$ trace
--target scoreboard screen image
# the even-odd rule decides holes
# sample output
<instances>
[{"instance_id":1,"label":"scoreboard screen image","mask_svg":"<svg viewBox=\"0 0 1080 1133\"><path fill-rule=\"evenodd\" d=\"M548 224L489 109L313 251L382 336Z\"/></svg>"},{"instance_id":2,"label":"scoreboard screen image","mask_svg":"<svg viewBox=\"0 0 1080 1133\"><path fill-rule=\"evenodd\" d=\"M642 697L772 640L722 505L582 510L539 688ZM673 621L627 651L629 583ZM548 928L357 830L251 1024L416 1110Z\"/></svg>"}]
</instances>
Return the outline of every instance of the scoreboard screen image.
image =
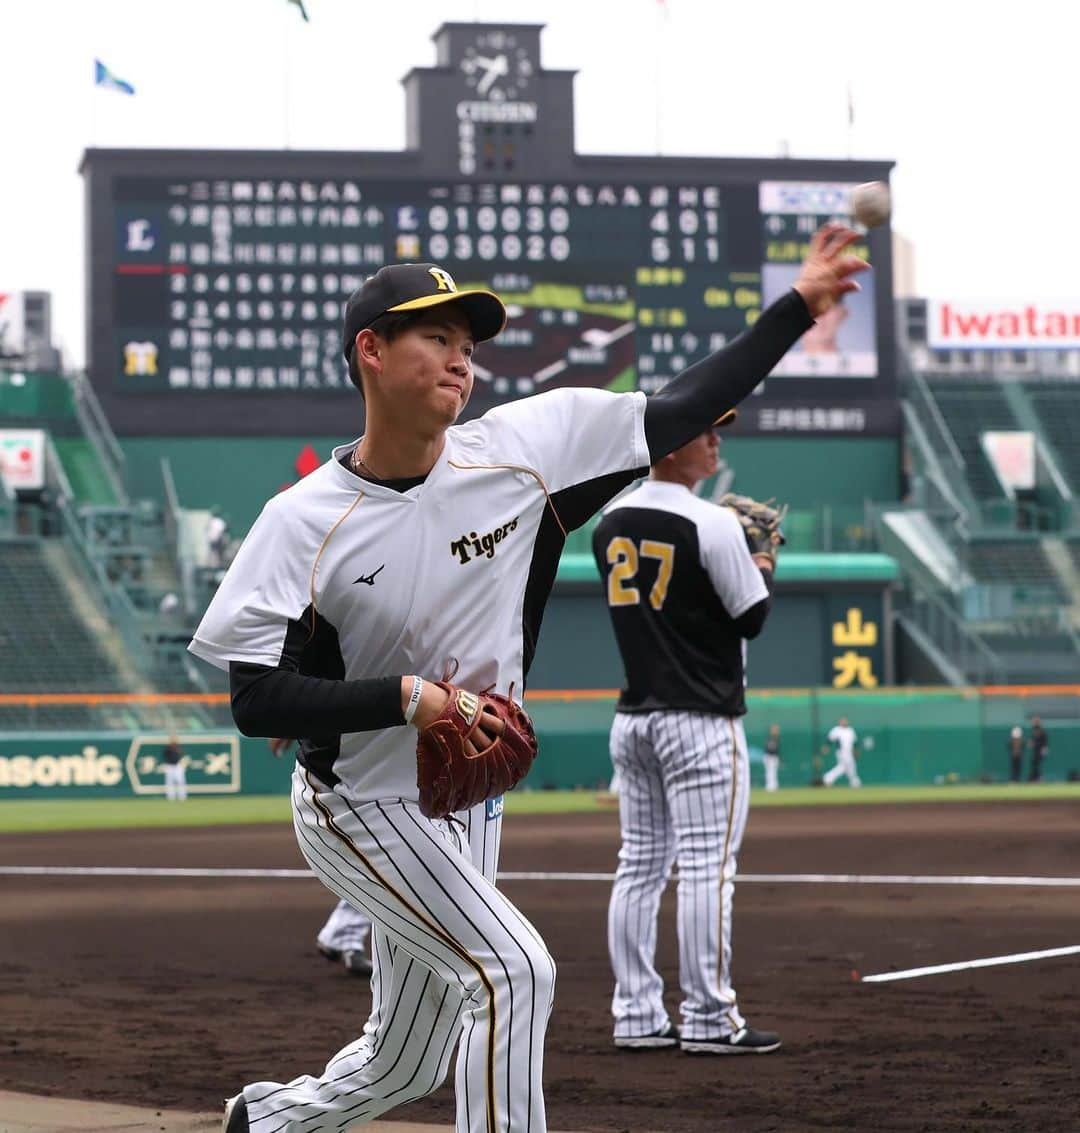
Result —
<instances>
[{"instance_id":1,"label":"scoreboard screen image","mask_svg":"<svg viewBox=\"0 0 1080 1133\"><path fill-rule=\"evenodd\" d=\"M825 220L846 215L848 185L729 187L706 185L413 184L352 181L126 178L115 183L115 391L123 393L198 391L339 393L347 382L341 351L341 316L346 296L383 264L416 260L447 266L460 286L491 286L509 306L509 323L500 338L480 351L475 398L482 406L566 384L651 391L752 324L763 307L792 285L811 233ZM834 349L797 348L776 372L842 378L877 376L872 277L864 290L854 298Z\"/></svg>"},{"instance_id":2,"label":"scoreboard screen image","mask_svg":"<svg viewBox=\"0 0 1080 1133\"><path fill-rule=\"evenodd\" d=\"M858 182L888 175L888 165L866 162L583 156L571 152L569 73L544 72L535 58L530 73L531 102L486 88L487 101L479 101L471 67L477 34L520 55L538 49L539 29L446 24L436 36L442 67L413 71L406 81L415 146L399 153L89 150L83 161L89 207L90 378L119 434L340 432L347 411L363 417L341 353L342 312L347 296L385 263L429 261L449 271L459 287L483 286L501 295L510 313L505 331L477 351L475 388L466 417L508 400L567 385L655 392L681 370L734 339L794 282L814 231L830 218L850 221L850 192ZM806 334L759 388L739 430L894 433L897 428L888 229L865 233L853 250L883 271L863 273L860 290Z\"/></svg>"}]
</instances>

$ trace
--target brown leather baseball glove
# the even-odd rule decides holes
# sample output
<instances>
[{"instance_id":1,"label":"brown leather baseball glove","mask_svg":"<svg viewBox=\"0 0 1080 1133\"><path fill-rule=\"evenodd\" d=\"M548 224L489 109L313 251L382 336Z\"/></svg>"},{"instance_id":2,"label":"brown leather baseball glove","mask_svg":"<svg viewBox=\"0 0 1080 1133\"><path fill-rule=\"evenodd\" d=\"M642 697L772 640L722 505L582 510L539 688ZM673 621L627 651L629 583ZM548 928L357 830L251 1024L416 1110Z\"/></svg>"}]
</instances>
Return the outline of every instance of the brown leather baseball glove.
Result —
<instances>
[{"instance_id":1,"label":"brown leather baseball glove","mask_svg":"<svg viewBox=\"0 0 1080 1133\"><path fill-rule=\"evenodd\" d=\"M491 692L473 693L443 681L437 684L449 694L449 699L441 714L419 733L417 751L419 806L425 817L440 819L502 794L516 785L528 772L537 753L538 745L530 718L511 698Z\"/></svg>"},{"instance_id":2,"label":"brown leather baseball glove","mask_svg":"<svg viewBox=\"0 0 1080 1133\"><path fill-rule=\"evenodd\" d=\"M772 500L761 502L747 496L728 493L719 498L718 504L733 510L743 529L744 536L751 554L767 556L775 566L778 550L786 541L780 525L787 513L787 504L777 508Z\"/></svg>"}]
</instances>

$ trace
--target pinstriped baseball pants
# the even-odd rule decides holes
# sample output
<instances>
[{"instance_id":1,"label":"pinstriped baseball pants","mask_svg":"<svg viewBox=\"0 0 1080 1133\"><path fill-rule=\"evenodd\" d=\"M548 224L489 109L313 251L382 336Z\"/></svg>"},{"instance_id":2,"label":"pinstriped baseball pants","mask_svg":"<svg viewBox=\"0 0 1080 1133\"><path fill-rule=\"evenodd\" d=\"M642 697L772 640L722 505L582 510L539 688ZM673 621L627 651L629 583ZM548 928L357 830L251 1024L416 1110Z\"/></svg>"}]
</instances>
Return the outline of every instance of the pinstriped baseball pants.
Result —
<instances>
[{"instance_id":1,"label":"pinstriped baseball pants","mask_svg":"<svg viewBox=\"0 0 1080 1133\"><path fill-rule=\"evenodd\" d=\"M616 983L612 1004L615 1037L637 1037L664 1029L670 1021L663 1002L664 983L655 966L658 909L673 863L678 864L677 915L680 984L684 998L680 1006L682 1037L696 1039L725 1036L744 1026L730 978L732 907L737 858L749 806L749 765L744 731L740 720L694 712L660 711L642 714L616 713L610 737L611 756L620 781L619 802L622 844L609 907L608 942Z\"/></svg>"},{"instance_id":2,"label":"pinstriped baseball pants","mask_svg":"<svg viewBox=\"0 0 1080 1133\"><path fill-rule=\"evenodd\" d=\"M304 1075L284 1084L262 1081L245 1087L251 1133L325 1133L372 1120L392 1107L434 1091L446 1077L455 1042L460 1038L456 1072L457 1133L546 1133L542 1086L544 1036L553 1001L555 965L537 931L493 885L501 812L489 815L484 804L468 813L465 832L453 824L424 819L415 803L394 799L358 805L327 788L298 766L293 777L294 826L303 855L326 886L372 918L375 971L372 982L373 1010L361 1036L333 1056L319 1077ZM472 864L473 855L486 867L483 871Z\"/></svg>"}]
</instances>

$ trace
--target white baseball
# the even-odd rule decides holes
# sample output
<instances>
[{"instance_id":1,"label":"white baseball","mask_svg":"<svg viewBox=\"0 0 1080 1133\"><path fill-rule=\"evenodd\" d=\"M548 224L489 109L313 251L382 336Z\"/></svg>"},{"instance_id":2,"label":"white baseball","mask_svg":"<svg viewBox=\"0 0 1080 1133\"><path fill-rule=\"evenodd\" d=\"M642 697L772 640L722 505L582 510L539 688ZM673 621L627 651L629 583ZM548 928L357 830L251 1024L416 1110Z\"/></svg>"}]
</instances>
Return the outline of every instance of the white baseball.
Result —
<instances>
[{"instance_id":1,"label":"white baseball","mask_svg":"<svg viewBox=\"0 0 1080 1133\"><path fill-rule=\"evenodd\" d=\"M891 200L888 186L881 180L856 185L851 194L851 205L854 218L861 224L868 228L876 227L885 223L889 220L891 212Z\"/></svg>"}]
</instances>

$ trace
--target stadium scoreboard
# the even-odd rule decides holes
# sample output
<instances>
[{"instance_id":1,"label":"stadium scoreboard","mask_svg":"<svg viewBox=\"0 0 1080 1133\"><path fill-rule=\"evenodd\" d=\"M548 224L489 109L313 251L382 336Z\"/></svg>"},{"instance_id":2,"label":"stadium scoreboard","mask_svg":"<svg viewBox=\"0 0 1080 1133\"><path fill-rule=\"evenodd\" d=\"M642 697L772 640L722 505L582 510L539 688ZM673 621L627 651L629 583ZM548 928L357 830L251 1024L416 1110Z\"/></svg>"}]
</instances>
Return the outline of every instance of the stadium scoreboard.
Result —
<instances>
[{"instance_id":1,"label":"stadium scoreboard","mask_svg":"<svg viewBox=\"0 0 1080 1133\"><path fill-rule=\"evenodd\" d=\"M506 400L566 385L655 392L683 368L732 340L792 284L813 232L828 218L848 219L853 184L887 176L888 165L831 161L594 157L572 153L570 74L540 69L538 26L446 24L436 35L440 67L412 71L405 81L411 146L398 154L228 151L87 151L83 168L87 183L91 316L88 322L91 379L116 430L123 434L356 433L344 413L363 414L342 359L341 314L346 297L384 263L428 260L450 269L459 286L489 286L506 301L510 319L501 336L479 348L470 416ZM877 228L855 247L875 268L828 326L820 321L781 362L741 415L741 431L889 434L897 430L888 233Z\"/></svg>"}]
</instances>

